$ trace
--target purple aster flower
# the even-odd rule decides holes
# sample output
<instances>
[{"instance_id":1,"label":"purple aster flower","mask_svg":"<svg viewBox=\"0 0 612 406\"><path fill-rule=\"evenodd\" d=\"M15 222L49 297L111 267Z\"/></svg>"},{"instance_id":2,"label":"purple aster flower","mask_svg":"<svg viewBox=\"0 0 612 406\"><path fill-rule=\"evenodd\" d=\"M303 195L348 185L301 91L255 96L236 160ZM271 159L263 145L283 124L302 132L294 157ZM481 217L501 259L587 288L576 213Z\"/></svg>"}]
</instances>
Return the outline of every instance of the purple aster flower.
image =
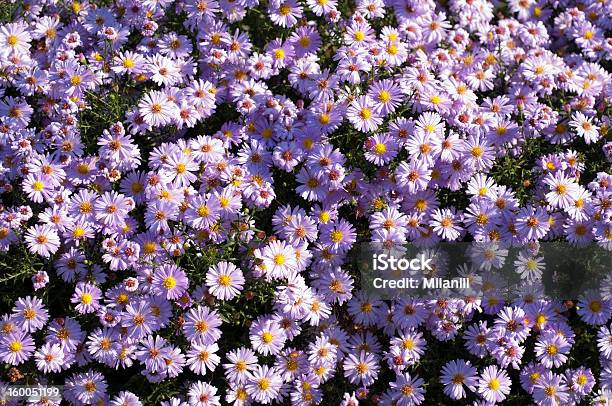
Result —
<instances>
[{"instance_id":1,"label":"purple aster flower","mask_svg":"<svg viewBox=\"0 0 612 406\"><path fill-rule=\"evenodd\" d=\"M480 376L478 384L478 393L487 401L493 403L497 403L504 400L510 392L511 385L511 381L506 372L506 371L495 366L487 366L483 371Z\"/></svg>"},{"instance_id":2,"label":"purple aster flower","mask_svg":"<svg viewBox=\"0 0 612 406\"><path fill-rule=\"evenodd\" d=\"M127 328L128 336L135 339L140 339L152 333L157 327L151 306L148 300L142 299L126 305L125 312L121 318L121 326Z\"/></svg>"},{"instance_id":3,"label":"purple aster flower","mask_svg":"<svg viewBox=\"0 0 612 406\"><path fill-rule=\"evenodd\" d=\"M107 383L102 373L89 370L86 372L72 375L67 381L63 393L64 397L69 401L75 403L93 404L104 399L106 397Z\"/></svg>"},{"instance_id":4,"label":"purple aster flower","mask_svg":"<svg viewBox=\"0 0 612 406\"><path fill-rule=\"evenodd\" d=\"M195 308L191 308L184 316L185 320L183 327L183 331L188 340L206 345L216 342L221 337L221 333L218 327L221 326L222 322L216 311L212 310L212 312L208 307L199 305Z\"/></svg>"},{"instance_id":5,"label":"purple aster flower","mask_svg":"<svg viewBox=\"0 0 612 406\"><path fill-rule=\"evenodd\" d=\"M220 357L216 353L219 349L218 345L215 343L208 345L202 345L197 343L192 345L187 354L187 361L186 363L193 372L200 375L205 375L207 370L213 372L220 361Z\"/></svg>"},{"instance_id":6,"label":"purple aster flower","mask_svg":"<svg viewBox=\"0 0 612 406\"><path fill-rule=\"evenodd\" d=\"M191 384L187 393L187 398L188 396L190 406L220 406L220 396L216 395L217 391L217 388L205 382L198 381Z\"/></svg>"},{"instance_id":7,"label":"purple aster flower","mask_svg":"<svg viewBox=\"0 0 612 406\"><path fill-rule=\"evenodd\" d=\"M566 385L565 378L550 371L546 371L534 386L533 397L537 404L542 405L556 405L565 404L569 399L568 386Z\"/></svg>"},{"instance_id":8,"label":"purple aster flower","mask_svg":"<svg viewBox=\"0 0 612 406\"><path fill-rule=\"evenodd\" d=\"M229 300L239 295L243 287L245 280L242 271L233 264L225 261L222 261L209 269L206 275L206 284L209 288L209 293L221 300Z\"/></svg>"},{"instance_id":9,"label":"purple aster flower","mask_svg":"<svg viewBox=\"0 0 612 406\"><path fill-rule=\"evenodd\" d=\"M35 343L31 336L26 331L16 331L0 337L0 357L3 362L13 365L18 365L28 360L34 352L35 348Z\"/></svg>"},{"instance_id":10,"label":"purple aster flower","mask_svg":"<svg viewBox=\"0 0 612 406\"><path fill-rule=\"evenodd\" d=\"M35 225L29 228L25 236L25 240L31 252L42 256L48 258L57 251L60 245L60 240L56 231L48 225Z\"/></svg>"},{"instance_id":11,"label":"purple aster flower","mask_svg":"<svg viewBox=\"0 0 612 406\"><path fill-rule=\"evenodd\" d=\"M464 386L468 388L471 392L476 392L477 376L477 372L476 368L472 366L470 362L459 359L450 361L442 368L440 381L444 386L444 393L452 399L455 400L461 399L466 397L466 392Z\"/></svg>"},{"instance_id":12,"label":"purple aster flower","mask_svg":"<svg viewBox=\"0 0 612 406\"><path fill-rule=\"evenodd\" d=\"M53 372L60 372L64 365L64 352L59 344L45 343L40 349L35 352L34 356L38 370L46 374Z\"/></svg>"},{"instance_id":13,"label":"purple aster flower","mask_svg":"<svg viewBox=\"0 0 612 406\"><path fill-rule=\"evenodd\" d=\"M49 318L49 313L45 308L41 299L36 297L27 296L27 297L18 299L12 310L12 320L19 325L24 332L33 333L43 328Z\"/></svg>"},{"instance_id":14,"label":"purple aster flower","mask_svg":"<svg viewBox=\"0 0 612 406\"><path fill-rule=\"evenodd\" d=\"M102 293L100 289L91 283L79 282L75 288L75 291L71 299L72 303L76 304L75 309L81 314L93 313L100 307L99 301L102 295Z\"/></svg>"},{"instance_id":15,"label":"purple aster flower","mask_svg":"<svg viewBox=\"0 0 612 406\"><path fill-rule=\"evenodd\" d=\"M354 227L347 221L341 218L338 222L330 223L321 227L321 242L327 245L335 251L344 252L348 251L352 245L356 242L356 235Z\"/></svg>"},{"instance_id":16,"label":"purple aster flower","mask_svg":"<svg viewBox=\"0 0 612 406\"><path fill-rule=\"evenodd\" d=\"M374 108L373 101L369 96L361 96L352 101L347 110L346 116L356 129L363 132L375 132L382 123L382 119L379 114Z\"/></svg>"},{"instance_id":17,"label":"purple aster flower","mask_svg":"<svg viewBox=\"0 0 612 406\"><path fill-rule=\"evenodd\" d=\"M361 351L358 356L354 354L348 354L343 363L344 375L351 383L361 384L368 386L372 384L378 376L379 366L379 360L374 354Z\"/></svg>"},{"instance_id":18,"label":"purple aster flower","mask_svg":"<svg viewBox=\"0 0 612 406\"><path fill-rule=\"evenodd\" d=\"M388 163L393 159L394 159L398 152L398 147L394 139L387 133L376 134L366 139L364 144L366 152L365 153L365 159L373 163L379 167Z\"/></svg>"},{"instance_id":19,"label":"purple aster flower","mask_svg":"<svg viewBox=\"0 0 612 406\"><path fill-rule=\"evenodd\" d=\"M164 296L167 300L177 300L187 289L189 285L189 281L184 271L174 264L166 264L156 269L153 275L152 285L160 295Z\"/></svg>"},{"instance_id":20,"label":"purple aster flower","mask_svg":"<svg viewBox=\"0 0 612 406\"><path fill-rule=\"evenodd\" d=\"M229 362L223 365L225 372L226 379L237 384L241 384L246 383L252 371L255 370L258 361L254 351L248 348L243 347L229 351L226 355L226 357Z\"/></svg>"},{"instance_id":21,"label":"purple aster flower","mask_svg":"<svg viewBox=\"0 0 612 406\"><path fill-rule=\"evenodd\" d=\"M539 207L535 208L531 206L520 208L516 221L516 228L519 235L528 240L534 240L543 238L548 232L550 228L550 225L548 221L548 216L543 208Z\"/></svg>"},{"instance_id":22,"label":"purple aster flower","mask_svg":"<svg viewBox=\"0 0 612 406\"><path fill-rule=\"evenodd\" d=\"M395 173L397 180L397 184L405 190L409 195L419 191L425 190L431 178L431 171L425 163L417 160L414 160L409 163L403 162L398 166Z\"/></svg>"},{"instance_id":23,"label":"purple aster flower","mask_svg":"<svg viewBox=\"0 0 612 406\"><path fill-rule=\"evenodd\" d=\"M424 383L423 379L417 376L411 377L409 373L396 374L396 380L389 384L392 391L392 401L396 403L396 404L417 405L421 404L425 399L425 391L422 387Z\"/></svg>"},{"instance_id":24,"label":"purple aster flower","mask_svg":"<svg viewBox=\"0 0 612 406\"><path fill-rule=\"evenodd\" d=\"M535 351L537 358L545 367L549 368L558 367L567 361L567 354L571 348L571 346L564 337L553 333L548 333L541 336L536 343L535 347Z\"/></svg>"},{"instance_id":25,"label":"purple aster flower","mask_svg":"<svg viewBox=\"0 0 612 406\"><path fill-rule=\"evenodd\" d=\"M246 386L247 393L256 401L263 404L269 404L279 397L282 384L280 376L275 369L264 365L264 366L257 365L248 378Z\"/></svg>"},{"instance_id":26,"label":"purple aster flower","mask_svg":"<svg viewBox=\"0 0 612 406\"><path fill-rule=\"evenodd\" d=\"M565 373L566 380L569 387L570 397L571 395L576 402L591 393L591 392L596 383L595 378L590 368L582 367L582 366L575 369L568 369Z\"/></svg>"},{"instance_id":27,"label":"purple aster flower","mask_svg":"<svg viewBox=\"0 0 612 406\"><path fill-rule=\"evenodd\" d=\"M249 338L254 349L258 352L264 355L271 354L278 354L283 348L287 337L277 322L271 319L265 319L257 320L251 325L249 332Z\"/></svg>"}]
</instances>

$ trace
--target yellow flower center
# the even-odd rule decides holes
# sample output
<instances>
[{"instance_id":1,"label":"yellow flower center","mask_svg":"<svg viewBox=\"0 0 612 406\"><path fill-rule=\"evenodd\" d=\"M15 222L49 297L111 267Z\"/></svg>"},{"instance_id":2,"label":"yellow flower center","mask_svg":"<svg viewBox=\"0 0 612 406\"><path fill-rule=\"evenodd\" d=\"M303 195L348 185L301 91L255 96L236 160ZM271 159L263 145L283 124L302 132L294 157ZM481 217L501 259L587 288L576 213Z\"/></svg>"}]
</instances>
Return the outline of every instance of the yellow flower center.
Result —
<instances>
[{"instance_id":1,"label":"yellow flower center","mask_svg":"<svg viewBox=\"0 0 612 406\"><path fill-rule=\"evenodd\" d=\"M372 116L372 112L369 108L365 107L363 108L362 108L359 114L360 116L363 120L367 120Z\"/></svg>"},{"instance_id":2,"label":"yellow flower center","mask_svg":"<svg viewBox=\"0 0 612 406\"><path fill-rule=\"evenodd\" d=\"M282 4L279 10L281 15L286 16L291 12L291 9L289 5L285 4Z\"/></svg>"},{"instance_id":3,"label":"yellow flower center","mask_svg":"<svg viewBox=\"0 0 612 406\"><path fill-rule=\"evenodd\" d=\"M482 156L484 152L482 148L478 146L476 146L471 149L471 155L477 158Z\"/></svg>"},{"instance_id":4,"label":"yellow flower center","mask_svg":"<svg viewBox=\"0 0 612 406\"><path fill-rule=\"evenodd\" d=\"M387 102L391 99L391 95L390 92L386 90L383 90L379 92L378 97L379 101L385 103L383 102Z\"/></svg>"},{"instance_id":5,"label":"yellow flower center","mask_svg":"<svg viewBox=\"0 0 612 406\"><path fill-rule=\"evenodd\" d=\"M374 152L379 155L380 155L384 154L387 150L387 148L385 144L381 143L377 143L374 148Z\"/></svg>"},{"instance_id":6,"label":"yellow flower center","mask_svg":"<svg viewBox=\"0 0 612 406\"><path fill-rule=\"evenodd\" d=\"M277 265L282 265L284 264L286 260L283 254L276 254L273 259L273 262Z\"/></svg>"},{"instance_id":7,"label":"yellow flower center","mask_svg":"<svg viewBox=\"0 0 612 406\"><path fill-rule=\"evenodd\" d=\"M330 237L331 241L335 243L339 243L343 239L343 235L342 231L338 230L335 230L331 232Z\"/></svg>"},{"instance_id":8,"label":"yellow flower center","mask_svg":"<svg viewBox=\"0 0 612 406\"><path fill-rule=\"evenodd\" d=\"M32 186L32 188L34 191L38 191L38 192L43 190L44 189L44 185L43 182L39 181L35 181Z\"/></svg>"},{"instance_id":9,"label":"yellow flower center","mask_svg":"<svg viewBox=\"0 0 612 406\"><path fill-rule=\"evenodd\" d=\"M176 286L177 282L175 278L171 276L167 276L163 281L163 287L168 290L173 288Z\"/></svg>"},{"instance_id":10,"label":"yellow flower center","mask_svg":"<svg viewBox=\"0 0 612 406\"><path fill-rule=\"evenodd\" d=\"M274 58L277 60L280 60L285 58L285 51L282 49L276 49L273 54L274 54Z\"/></svg>"},{"instance_id":11,"label":"yellow flower center","mask_svg":"<svg viewBox=\"0 0 612 406\"><path fill-rule=\"evenodd\" d=\"M219 284L226 287L231 285L231 277L227 275L224 274L219 276L219 281L218 279Z\"/></svg>"},{"instance_id":12,"label":"yellow flower center","mask_svg":"<svg viewBox=\"0 0 612 406\"><path fill-rule=\"evenodd\" d=\"M319 215L319 219L322 223L326 223L330 221L331 218L331 214L327 211L322 211Z\"/></svg>"},{"instance_id":13,"label":"yellow flower center","mask_svg":"<svg viewBox=\"0 0 612 406\"><path fill-rule=\"evenodd\" d=\"M70 82L72 86L77 86L81 84L82 83L82 79L80 76L76 75L71 77Z\"/></svg>"},{"instance_id":14,"label":"yellow flower center","mask_svg":"<svg viewBox=\"0 0 612 406\"><path fill-rule=\"evenodd\" d=\"M589 308L592 312L597 313L599 313L602 309L602 304L600 301L594 300L589 303Z\"/></svg>"},{"instance_id":15,"label":"yellow flower center","mask_svg":"<svg viewBox=\"0 0 612 406\"><path fill-rule=\"evenodd\" d=\"M85 231L83 227L77 226L73 231L73 237L77 238L81 238L85 235Z\"/></svg>"},{"instance_id":16,"label":"yellow flower center","mask_svg":"<svg viewBox=\"0 0 612 406\"><path fill-rule=\"evenodd\" d=\"M12 341L9 345L9 350L12 352L19 352L21 351L23 347L22 343L21 343L17 341Z\"/></svg>"},{"instance_id":17,"label":"yellow flower center","mask_svg":"<svg viewBox=\"0 0 612 406\"><path fill-rule=\"evenodd\" d=\"M270 387L270 383L269 379L265 378L261 378L258 382L258 388L263 391L265 391Z\"/></svg>"}]
</instances>

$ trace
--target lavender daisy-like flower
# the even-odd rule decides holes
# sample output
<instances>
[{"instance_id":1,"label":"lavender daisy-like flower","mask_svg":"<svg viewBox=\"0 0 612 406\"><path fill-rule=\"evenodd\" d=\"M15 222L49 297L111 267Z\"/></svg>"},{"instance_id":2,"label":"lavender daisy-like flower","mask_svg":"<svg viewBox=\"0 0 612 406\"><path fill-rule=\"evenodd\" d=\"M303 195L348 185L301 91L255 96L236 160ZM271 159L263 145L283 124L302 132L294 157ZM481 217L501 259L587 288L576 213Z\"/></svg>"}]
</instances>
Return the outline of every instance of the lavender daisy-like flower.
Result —
<instances>
[{"instance_id":1,"label":"lavender daisy-like flower","mask_svg":"<svg viewBox=\"0 0 612 406\"><path fill-rule=\"evenodd\" d=\"M548 232L550 228L550 225L548 221L548 217L544 209L540 207L526 206L528 207L521 208L517 216L516 223L516 231L522 236L528 240L535 240L543 238Z\"/></svg>"},{"instance_id":2,"label":"lavender daisy-like flower","mask_svg":"<svg viewBox=\"0 0 612 406\"><path fill-rule=\"evenodd\" d=\"M368 386L374 382L378 374L379 368L379 361L374 354L361 351L358 356L354 354L348 354L343 363L344 375L352 383Z\"/></svg>"},{"instance_id":3,"label":"lavender daisy-like flower","mask_svg":"<svg viewBox=\"0 0 612 406\"><path fill-rule=\"evenodd\" d=\"M354 227L347 221L341 218L338 222L330 223L321 227L321 242L327 245L333 250L341 252L346 252L356 241L356 235Z\"/></svg>"},{"instance_id":4,"label":"lavender daisy-like flower","mask_svg":"<svg viewBox=\"0 0 612 406\"><path fill-rule=\"evenodd\" d=\"M60 240L56 231L50 225L35 225L29 228L25 236L25 240L31 252L42 256L48 258L57 251L60 245Z\"/></svg>"},{"instance_id":5,"label":"lavender daisy-like flower","mask_svg":"<svg viewBox=\"0 0 612 406\"><path fill-rule=\"evenodd\" d=\"M579 299L577 312L581 319L587 323L593 325L600 325L605 323L609 320L612 313L612 305L610 301L603 299L598 291L594 290L589 290L581 297Z\"/></svg>"},{"instance_id":6,"label":"lavender daisy-like flower","mask_svg":"<svg viewBox=\"0 0 612 406\"><path fill-rule=\"evenodd\" d=\"M220 406L220 396L216 396L217 388L205 382L198 381L191 384L187 393L189 400L189 405L200 406Z\"/></svg>"},{"instance_id":7,"label":"lavender daisy-like flower","mask_svg":"<svg viewBox=\"0 0 612 406\"><path fill-rule=\"evenodd\" d=\"M253 348L258 352L264 355L271 354L278 354L282 349L287 338L285 333L280 326L275 320L264 318L253 323L250 328L249 337Z\"/></svg>"},{"instance_id":8,"label":"lavender daisy-like flower","mask_svg":"<svg viewBox=\"0 0 612 406\"><path fill-rule=\"evenodd\" d=\"M254 400L263 404L269 404L279 396L282 383L280 376L275 369L264 365L264 366L257 365L257 366L249 376L246 386L246 391Z\"/></svg>"},{"instance_id":9,"label":"lavender daisy-like flower","mask_svg":"<svg viewBox=\"0 0 612 406\"><path fill-rule=\"evenodd\" d=\"M152 284L159 294L160 294L169 300L176 300L180 298L187 289L189 285L189 282L185 273L181 268L173 264L165 264L154 271Z\"/></svg>"},{"instance_id":10,"label":"lavender daisy-like flower","mask_svg":"<svg viewBox=\"0 0 612 406\"><path fill-rule=\"evenodd\" d=\"M282 241L272 241L266 246L262 252L265 270L271 277L276 278L286 277L297 268L297 263L293 247Z\"/></svg>"},{"instance_id":11,"label":"lavender daisy-like flower","mask_svg":"<svg viewBox=\"0 0 612 406\"><path fill-rule=\"evenodd\" d=\"M226 355L226 357L229 362L222 365L225 370L225 375L228 381L238 384L246 383L252 371L256 368L258 360L254 351L248 348L243 347L229 351Z\"/></svg>"},{"instance_id":12,"label":"lavender daisy-like flower","mask_svg":"<svg viewBox=\"0 0 612 406\"><path fill-rule=\"evenodd\" d=\"M549 368L558 367L567 361L567 354L571 348L571 346L564 337L553 333L548 333L541 336L536 343L535 347L535 351L537 358L545 367Z\"/></svg>"},{"instance_id":13,"label":"lavender daisy-like flower","mask_svg":"<svg viewBox=\"0 0 612 406\"><path fill-rule=\"evenodd\" d=\"M504 400L510 392L511 385L511 381L506 372L506 371L495 366L489 366L484 369L479 378L478 385L478 393L487 401L493 403L497 403Z\"/></svg>"},{"instance_id":14,"label":"lavender daisy-like flower","mask_svg":"<svg viewBox=\"0 0 612 406\"><path fill-rule=\"evenodd\" d=\"M170 123L177 106L168 100L167 96L162 92L153 90L147 93L139 103L138 106L139 112L142 119L146 124L155 127L159 127Z\"/></svg>"},{"instance_id":15,"label":"lavender daisy-like flower","mask_svg":"<svg viewBox=\"0 0 612 406\"><path fill-rule=\"evenodd\" d=\"M194 342L198 342L205 345L213 343L217 341L221 335L221 331L217 327L221 326L222 322L217 313L205 306L198 306L191 309L184 316L185 320L183 327L183 331L188 340Z\"/></svg>"},{"instance_id":16,"label":"lavender daisy-like flower","mask_svg":"<svg viewBox=\"0 0 612 406\"><path fill-rule=\"evenodd\" d=\"M102 293L100 289L91 283L79 282L71 299L72 303L76 304L75 309L82 314L93 313L100 307L99 301L102 295Z\"/></svg>"},{"instance_id":17,"label":"lavender daisy-like flower","mask_svg":"<svg viewBox=\"0 0 612 406\"><path fill-rule=\"evenodd\" d=\"M409 163L403 162L398 166L395 173L398 185L406 190L407 193L412 194L419 191L425 190L431 178L431 171L424 162L414 160Z\"/></svg>"},{"instance_id":18,"label":"lavender daisy-like flower","mask_svg":"<svg viewBox=\"0 0 612 406\"><path fill-rule=\"evenodd\" d=\"M206 284L209 288L209 292L214 296L221 300L229 300L239 295L243 287L245 280L242 271L233 264L225 261L222 261L209 269L206 275Z\"/></svg>"},{"instance_id":19,"label":"lavender daisy-like flower","mask_svg":"<svg viewBox=\"0 0 612 406\"><path fill-rule=\"evenodd\" d=\"M540 405L553 406L567 404L569 397L568 385L566 385L565 378L550 371L547 371L538 381L534 386L533 395L534 400Z\"/></svg>"},{"instance_id":20,"label":"lavender daisy-like flower","mask_svg":"<svg viewBox=\"0 0 612 406\"><path fill-rule=\"evenodd\" d=\"M13 365L18 365L28 360L35 350L35 343L31 336L26 331L16 331L0 337L0 358L4 362Z\"/></svg>"},{"instance_id":21,"label":"lavender daisy-like flower","mask_svg":"<svg viewBox=\"0 0 612 406\"><path fill-rule=\"evenodd\" d=\"M34 356L38 370L46 374L53 372L60 372L64 364L64 352L59 344L55 343L45 343L40 349L35 352Z\"/></svg>"},{"instance_id":22,"label":"lavender daisy-like flower","mask_svg":"<svg viewBox=\"0 0 612 406\"><path fill-rule=\"evenodd\" d=\"M471 365L469 361L461 360L454 360L449 362L442 368L440 381L444 386L444 393L452 399L457 400L466 397L465 386L472 392L476 392L477 376L477 369Z\"/></svg>"},{"instance_id":23,"label":"lavender daisy-like flower","mask_svg":"<svg viewBox=\"0 0 612 406\"><path fill-rule=\"evenodd\" d=\"M207 371L214 371L220 361L220 357L216 353L219 349L218 345L215 343L208 345L203 345L195 343L191 347L187 353L187 361L186 363L193 372L201 375L205 375Z\"/></svg>"},{"instance_id":24,"label":"lavender daisy-like flower","mask_svg":"<svg viewBox=\"0 0 612 406\"><path fill-rule=\"evenodd\" d=\"M368 96L361 96L352 101L347 110L346 115L349 121L357 130L365 132L374 132L382 123L382 119L378 112L375 110L372 99Z\"/></svg>"},{"instance_id":25,"label":"lavender daisy-like flower","mask_svg":"<svg viewBox=\"0 0 612 406\"><path fill-rule=\"evenodd\" d=\"M28 297L18 299L12 310L12 315L13 321L19 325L24 332L33 333L43 328L49 318L49 313L45 308L41 299L36 297L26 296Z\"/></svg>"},{"instance_id":26,"label":"lavender daisy-like flower","mask_svg":"<svg viewBox=\"0 0 612 406\"><path fill-rule=\"evenodd\" d=\"M398 153L398 147L394 139L387 132L382 134L376 134L365 140L365 147L366 151L364 156L366 160L373 163L378 166L384 165L390 162Z\"/></svg>"},{"instance_id":27,"label":"lavender daisy-like flower","mask_svg":"<svg viewBox=\"0 0 612 406\"><path fill-rule=\"evenodd\" d=\"M425 391L422 387L424 383L423 379L417 376L413 377L408 373L396 374L396 380L389 384L392 391L391 399L395 404L402 405L420 405L425 399Z\"/></svg>"}]
</instances>

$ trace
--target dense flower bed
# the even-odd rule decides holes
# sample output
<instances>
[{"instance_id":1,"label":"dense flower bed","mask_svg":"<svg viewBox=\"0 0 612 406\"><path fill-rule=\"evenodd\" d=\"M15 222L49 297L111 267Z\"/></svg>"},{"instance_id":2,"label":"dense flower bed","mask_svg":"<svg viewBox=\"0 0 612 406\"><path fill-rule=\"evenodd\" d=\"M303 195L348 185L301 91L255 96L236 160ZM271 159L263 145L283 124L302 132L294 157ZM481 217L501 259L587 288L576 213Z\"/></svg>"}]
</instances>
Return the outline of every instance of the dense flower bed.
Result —
<instances>
[{"instance_id":1,"label":"dense flower bed","mask_svg":"<svg viewBox=\"0 0 612 406\"><path fill-rule=\"evenodd\" d=\"M545 264L536 249L538 241L563 241L577 247L593 244L612 250L612 145L610 135L612 1L512 0L508 2L476 0L267 0L125 0L107 1L15 0L0 6L0 188L3 203L0 215L0 353L2 386L37 382L64 385L61 396L71 404L122 405L318 404L449 405L612 403L612 300L593 291L572 302L537 298L535 285ZM378 300L363 292L351 255L359 243L375 242L390 247L411 243L423 248L454 241L476 241L492 250L526 246L515 266L525 282L513 302L496 297L495 279L486 275L498 265L460 269L486 291L484 299Z\"/></svg>"}]
</instances>

